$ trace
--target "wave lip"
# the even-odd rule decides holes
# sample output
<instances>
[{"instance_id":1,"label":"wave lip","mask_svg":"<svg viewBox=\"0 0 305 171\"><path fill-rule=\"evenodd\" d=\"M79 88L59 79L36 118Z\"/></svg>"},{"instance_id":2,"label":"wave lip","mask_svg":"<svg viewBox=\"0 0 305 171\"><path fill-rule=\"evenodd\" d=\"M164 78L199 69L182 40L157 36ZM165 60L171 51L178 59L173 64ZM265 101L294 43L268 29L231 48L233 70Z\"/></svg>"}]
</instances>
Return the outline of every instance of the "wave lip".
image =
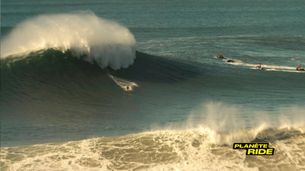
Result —
<instances>
[{"instance_id":1,"label":"wave lip","mask_svg":"<svg viewBox=\"0 0 305 171\"><path fill-rule=\"evenodd\" d=\"M80 13L55 14L41 15L27 20L21 23L14 28L11 33L1 40L1 58L22 57L26 57L25 54L36 51L48 49L56 49L63 52L70 51L75 55L83 58L87 61L93 63L97 63L101 68L110 67L114 69L126 68L133 63L135 56L135 46L136 42L134 37L127 28L117 23L97 17L94 13L88 12L78 12Z\"/></svg>"}]
</instances>

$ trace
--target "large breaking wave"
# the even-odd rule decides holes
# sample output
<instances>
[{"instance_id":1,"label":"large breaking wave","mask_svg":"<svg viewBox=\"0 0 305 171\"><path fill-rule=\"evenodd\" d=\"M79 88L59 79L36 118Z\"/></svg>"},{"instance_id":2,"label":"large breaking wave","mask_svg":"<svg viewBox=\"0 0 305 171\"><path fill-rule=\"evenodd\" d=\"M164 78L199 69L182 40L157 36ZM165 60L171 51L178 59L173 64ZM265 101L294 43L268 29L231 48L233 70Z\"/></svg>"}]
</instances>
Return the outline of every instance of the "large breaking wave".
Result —
<instances>
[{"instance_id":1,"label":"large breaking wave","mask_svg":"<svg viewBox=\"0 0 305 171\"><path fill-rule=\"evenodd\" d=\"M102 68L109 67L116 69L125 68L132 64L135 58L135 39L128 29L117 23L97 17L94 13L86 12L82 12L80 13L58 14L41 15L27 20L21 23L14 28L8 36L1 40L1 58L24 57L29 53L41 50L52 49L56 49L62 51L62 52L71 51L75 56L84 58L87 62L96 63Z\"/></svg>"}]
</instances>

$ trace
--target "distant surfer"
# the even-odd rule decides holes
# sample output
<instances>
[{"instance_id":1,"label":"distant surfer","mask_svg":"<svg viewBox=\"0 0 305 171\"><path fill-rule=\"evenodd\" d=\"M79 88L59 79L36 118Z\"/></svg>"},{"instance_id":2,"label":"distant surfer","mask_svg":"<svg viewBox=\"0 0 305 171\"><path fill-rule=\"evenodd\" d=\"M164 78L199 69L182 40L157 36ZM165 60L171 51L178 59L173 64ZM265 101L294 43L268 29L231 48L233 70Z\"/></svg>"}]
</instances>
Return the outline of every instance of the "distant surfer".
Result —
<instances>
[{"instance_id":1,"label":"distant surfer","mask_svg":"<svg viewBox=\"0 0 305 171\"><path fill-rule=\"evenodd\" d=\"M297 71L305 71L305 69L299 64L296 68Z\"/></svg>"}]
</instances>

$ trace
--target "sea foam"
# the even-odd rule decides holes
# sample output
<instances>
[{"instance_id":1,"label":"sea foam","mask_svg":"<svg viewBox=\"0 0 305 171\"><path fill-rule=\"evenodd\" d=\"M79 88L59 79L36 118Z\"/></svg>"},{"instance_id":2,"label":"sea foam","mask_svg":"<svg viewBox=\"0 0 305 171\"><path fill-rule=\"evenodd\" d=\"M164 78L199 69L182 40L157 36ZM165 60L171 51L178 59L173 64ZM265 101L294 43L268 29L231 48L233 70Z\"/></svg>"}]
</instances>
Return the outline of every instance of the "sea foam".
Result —
<instances>
[{"instance_id":1,"label":"sea foam","mask_svg":"<svg viewBox=\"0 0 305 171\"><path fill-rule=\"evenodd\" d=\"M261 121L259 121L263 115L269 115L266 113L255 117L259 117L257 121L253 118L250 120L257 123L253 128L243 128L244 125L237 121L236 115L243 114L242 107L216 102L209 102L202 105L192 115L196 115L197 111L205 117L190 117L186 123L176 127L156 129L149 131L121 136L111 137L99 137L53 144L39 144L26 146L6 147L2 147L0 152L2 167L6 170L100 170L147 170L151 171L168 170L190 171L206 170L305 170L305 157L304 111L304 107L293 106L281 109L275 112L288 117L280 117L273 127L266 117ZM246 156L245 151L232 149L232 144L238 142L251 142L254 140L264 140L270 144L270 146L276 150L274 156Z\"/></svg>"}]
</instances>

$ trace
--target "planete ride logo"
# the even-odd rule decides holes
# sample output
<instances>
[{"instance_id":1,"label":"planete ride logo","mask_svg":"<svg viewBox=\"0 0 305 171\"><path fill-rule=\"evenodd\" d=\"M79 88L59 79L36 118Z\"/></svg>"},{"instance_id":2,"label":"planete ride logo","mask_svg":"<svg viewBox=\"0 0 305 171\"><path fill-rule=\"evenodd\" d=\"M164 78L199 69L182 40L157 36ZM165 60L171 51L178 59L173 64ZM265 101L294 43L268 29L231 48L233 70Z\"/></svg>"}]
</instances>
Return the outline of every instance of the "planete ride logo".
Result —
<instances>
[{"instance_id":1,"label":"planete ride logo","mask_svg":"<svg viewBox=\"0 0 305 171\"><path fill-rule=\"evenodd\" d=\"M269 143L234 143L233 145L233 149L245 149L246 151L246 155L274 155L275 149L269 147Z\"/></svg>"}]
</instances>

